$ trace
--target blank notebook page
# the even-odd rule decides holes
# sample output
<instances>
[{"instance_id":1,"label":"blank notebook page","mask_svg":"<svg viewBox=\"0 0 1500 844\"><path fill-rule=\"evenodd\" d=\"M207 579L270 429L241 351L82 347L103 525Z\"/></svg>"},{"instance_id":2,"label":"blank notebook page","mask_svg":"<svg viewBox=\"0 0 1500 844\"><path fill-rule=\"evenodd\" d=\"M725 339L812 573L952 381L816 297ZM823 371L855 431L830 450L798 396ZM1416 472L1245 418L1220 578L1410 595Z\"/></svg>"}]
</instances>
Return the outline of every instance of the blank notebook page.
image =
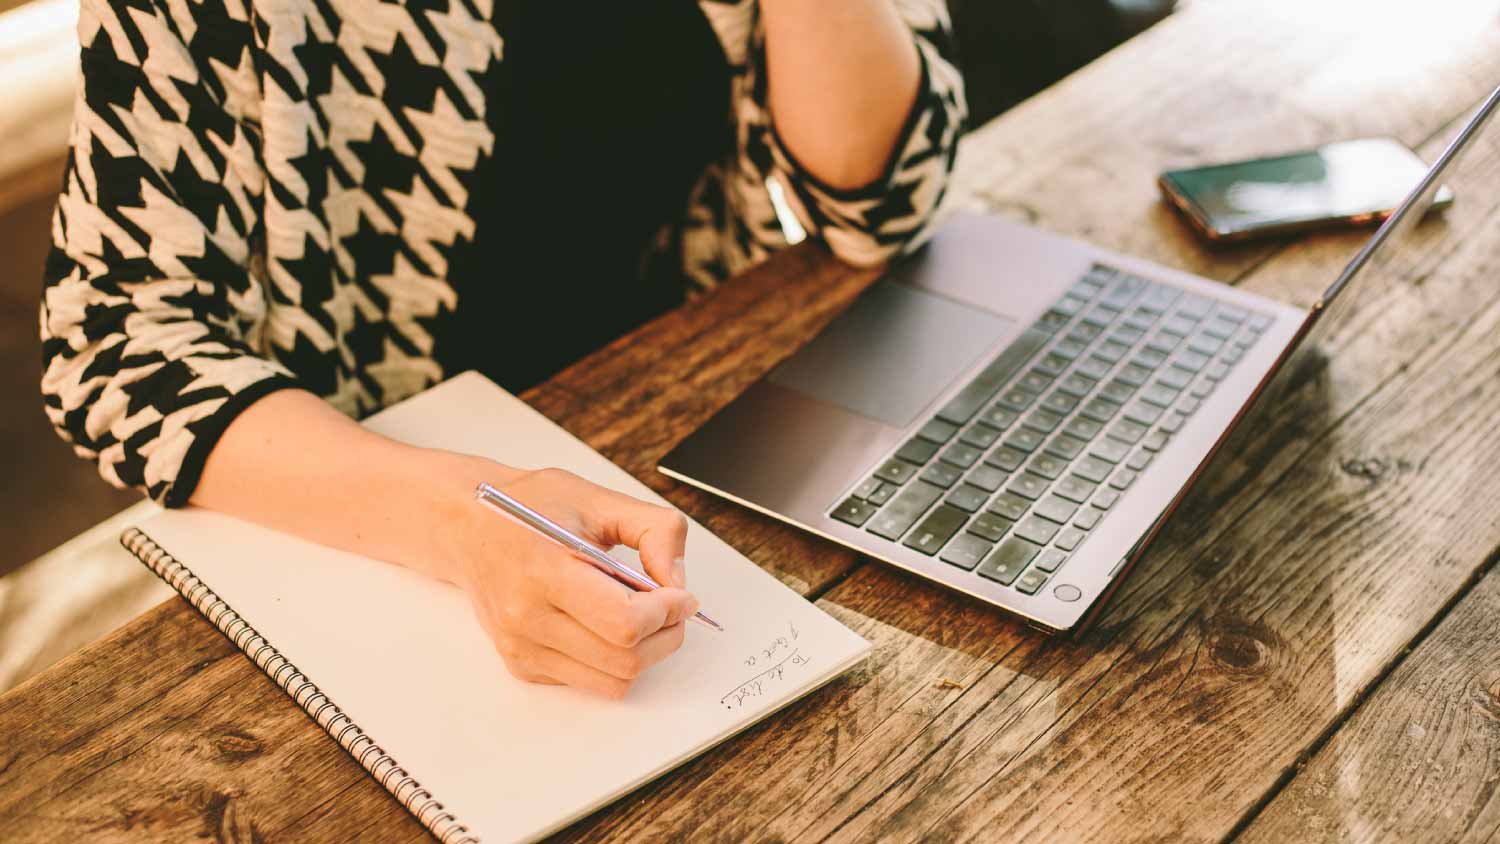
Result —
<instances>
[{"instance_id":1,"label":"blank notebook page","mask_svg":"<svg viewBox=\"0 0 1500 844\"><path fill-rule=\"evenodd\" d=\"M477 837L486 842L529 841L557 829L689 758L820 685L868 655L870 645L697 524L690 523L687 557L689 584L704 612L727 628L723 634L689 623L682 650L644 674L624 701L607 701L568 688L527 684L511 678L460 591L402 568L326 548L216 514L190 508L161 514L139 527L186 566L285 656ZM380 413L366 422L369 428L400 440L488 457L524 468L560 466L606 487L660 503L662 499L637 480L486 379L470 372ZM618 559L639 565L628 549L619 548Z\"/></svg>"}]
</instances>

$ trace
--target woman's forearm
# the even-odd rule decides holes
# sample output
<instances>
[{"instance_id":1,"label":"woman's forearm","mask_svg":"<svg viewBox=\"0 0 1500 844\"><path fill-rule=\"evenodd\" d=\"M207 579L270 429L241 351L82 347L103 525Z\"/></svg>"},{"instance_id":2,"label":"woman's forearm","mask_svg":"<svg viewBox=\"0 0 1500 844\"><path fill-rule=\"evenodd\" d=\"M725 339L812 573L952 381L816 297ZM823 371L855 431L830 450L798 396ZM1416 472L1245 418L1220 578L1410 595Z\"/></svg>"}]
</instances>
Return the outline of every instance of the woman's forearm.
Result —
<instances>
[{"instance_id":1,"label":"woman's forearm","mask_svg":"<svg viewBox=\"0 0 1500 844\"><path fill-rule=\"evenodd\" d=\"M881 177L917 96L922 74L915 41L890 0L761 0L766 36L770 108L779 135L793 156L819 180L836 189L855 189Z\"/></svg>"},{"instance_id":2,"label":"woman's forearm","mask_svg":"<svg viewBox=\"0 0 1500 844\"><path fill-rule=\"evenodd\" d=\"M190 502L329 546L411 567L433 576L451 580L452 551L441 528L453 523L439 513L468 505L473 486L481 479L499 484L508 481L515 470L465 456L409 446L368 431L309 392L288 389L266 395L235 418L211 452Z\"/></svg>"}]
</instances>

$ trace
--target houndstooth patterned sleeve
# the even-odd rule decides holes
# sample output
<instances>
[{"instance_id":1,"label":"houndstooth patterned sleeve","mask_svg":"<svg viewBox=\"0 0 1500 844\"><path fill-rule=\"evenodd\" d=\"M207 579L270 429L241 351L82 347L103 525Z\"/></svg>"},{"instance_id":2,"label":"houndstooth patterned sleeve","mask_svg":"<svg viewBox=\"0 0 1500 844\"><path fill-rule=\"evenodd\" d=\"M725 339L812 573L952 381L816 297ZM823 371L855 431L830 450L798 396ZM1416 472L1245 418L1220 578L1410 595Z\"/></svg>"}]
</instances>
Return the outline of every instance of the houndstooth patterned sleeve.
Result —
<instances>
[{"instance_id":1,"label":"houndstooth patterned sleeve","mask_svg":"<svg viewBox=\"0 0 1500 844\"><path fill-rule=\"evenodd\" d=\"M254 131L260 103L251 55L252 23L238 0L212 0L147 4L85 0L79 17L82 81L76 102L69 158L54 221L40 314L44 407L56 430L112 484L139 488L169 506L185 505L211 447L236 413L267 392L297 383L288 370L257 353L256 333L265 309L264 275L252 269L250 240L257 227L265 182Z\"/></svg>"},{"instance_id":2,"label":"houndstooth patterned sleeve","mask_svg":"<svg viewBox=\"0 0 1500 844\"><path fill-rule=\"evenodd\" d=\"M885 173L869 185L855 190L837 190L824 184L796 162L776 135L768 104L764 36L755 0L706 0L700 5L719 34L734 72L734 117L737 146L735 158L708 172L684 231L686 273L707 286L712 278L743 269L786 243L785 227L778 221L776 204L781 201L805 230L822 238L839 258L852 264L872 266L919 243L944 193L967 112L945 0L894 0L899 13L911 29L921 60L922 84ZM716 244L700 234L704 229L716 232Z\"/></svg>"}]
</instances>

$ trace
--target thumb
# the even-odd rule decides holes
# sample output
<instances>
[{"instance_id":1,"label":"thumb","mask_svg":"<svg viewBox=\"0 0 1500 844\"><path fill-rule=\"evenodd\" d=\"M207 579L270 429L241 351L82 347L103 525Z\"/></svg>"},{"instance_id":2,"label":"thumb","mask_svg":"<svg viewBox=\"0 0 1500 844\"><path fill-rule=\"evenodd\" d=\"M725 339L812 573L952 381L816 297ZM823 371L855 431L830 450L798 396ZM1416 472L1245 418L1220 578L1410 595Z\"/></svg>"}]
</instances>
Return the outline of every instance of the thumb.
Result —
<instances>
[{"instance_id":1,"label":"thumb","mask_svg":"<svg viewBox=\"0 0 1500 844\"><path fill-rule=\"evenodd\" d=\"M685 556L687 520L680 512L617 493L609 493L594 512L600 521L599 532L610 544L623 543L637 550L647 574L664 586L686 587Z\"/></svg>"}]
</instances>

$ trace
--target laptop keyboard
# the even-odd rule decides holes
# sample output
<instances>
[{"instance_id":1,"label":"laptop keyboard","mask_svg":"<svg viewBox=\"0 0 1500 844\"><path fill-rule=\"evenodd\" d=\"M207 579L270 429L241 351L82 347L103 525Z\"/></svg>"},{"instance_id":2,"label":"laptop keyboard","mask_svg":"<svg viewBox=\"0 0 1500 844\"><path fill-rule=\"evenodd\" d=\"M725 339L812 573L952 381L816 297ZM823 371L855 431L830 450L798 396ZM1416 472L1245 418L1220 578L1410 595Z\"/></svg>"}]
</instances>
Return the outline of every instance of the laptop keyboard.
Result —
<instances>
[{"instance_id":1,"label":"laptop keyboard","mask_svg":"<svg viewBox=\"0 0 1500 844\"><path fill-rule=\"evenodd\" d=\"M831 517L1026 594L1036 594L1066 563L1071 552L1106 518L1112 507L1270 325L1271 317L1096 264L894 453L830 511Z\"/></svg>"}]
</instances>

